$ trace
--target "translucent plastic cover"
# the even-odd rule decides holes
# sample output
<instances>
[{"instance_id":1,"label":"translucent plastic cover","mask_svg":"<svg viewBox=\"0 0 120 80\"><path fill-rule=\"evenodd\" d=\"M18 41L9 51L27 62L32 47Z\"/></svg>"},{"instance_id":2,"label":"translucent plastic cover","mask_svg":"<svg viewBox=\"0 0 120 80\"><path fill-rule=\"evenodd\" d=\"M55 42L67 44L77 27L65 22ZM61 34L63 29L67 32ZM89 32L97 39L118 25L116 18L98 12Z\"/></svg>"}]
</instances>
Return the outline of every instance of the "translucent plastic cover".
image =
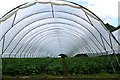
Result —
<instances>
[{"instance_id":1,"label":"translucent plastic cover","mask_svg":"<svg viewBox=\"0 0 120 80\"><path fill-rule=\"evenodd\" d=\"M10 11L1 18L0 23L1 21L0 30L1 33L0 38L0 45L1 53L3 57L58 57L59 54L65 54L71 57L75 56L77 54L86 54L89 56L97 56L105 54L109 54L116 53L118 50L119 43L118 42L113 36L105 27L103 22L93 13L84 7L71 2L59 0L50 0L52 1L44 0L37 0L39 1L29 2L21 5Z\"/></svg>"}]
</instances>

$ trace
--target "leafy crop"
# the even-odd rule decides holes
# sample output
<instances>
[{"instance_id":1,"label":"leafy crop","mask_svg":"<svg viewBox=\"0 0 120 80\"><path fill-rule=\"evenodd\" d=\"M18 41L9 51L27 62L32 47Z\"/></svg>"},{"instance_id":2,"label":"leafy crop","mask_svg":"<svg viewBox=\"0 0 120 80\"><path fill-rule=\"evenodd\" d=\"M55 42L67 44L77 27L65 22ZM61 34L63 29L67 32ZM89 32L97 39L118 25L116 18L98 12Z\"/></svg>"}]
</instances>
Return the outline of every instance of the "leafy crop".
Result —
<instances>
[{"instance_id":1,"label":"leafy crop","mask_svg":"<svg viewBox=\"0 0 120 80\"><path fill-rule=\"evenodd\" d=\"M3 58L3 65L2 63L3 67L3 75L19 76L22 75L36 75L40 74L57 75L62 75L64 74L62 60L61 58ZM79 74L89 74L106 73L120 73L120 65L119 67L118 63L114 57L108 57L110 58L106 57L76 57L70 58L66 57L65 60L67 65L68 71L68 73L72 75ZM118 57L119 62L120 61L120 57Z\"/></svg>"}]
</instances>

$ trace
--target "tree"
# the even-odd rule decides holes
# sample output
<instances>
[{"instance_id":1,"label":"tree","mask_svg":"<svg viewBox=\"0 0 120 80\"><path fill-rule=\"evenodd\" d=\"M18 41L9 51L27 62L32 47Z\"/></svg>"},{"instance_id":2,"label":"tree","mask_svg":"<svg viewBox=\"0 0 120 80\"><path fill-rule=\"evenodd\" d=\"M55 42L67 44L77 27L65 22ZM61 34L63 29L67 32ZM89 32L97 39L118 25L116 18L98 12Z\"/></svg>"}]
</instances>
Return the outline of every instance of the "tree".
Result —
<instances>
[{"instance_id":1,"label":"tree","mask_svg":"<svg viewBox=\"0 0 120 80\"><path fill-rule=\"evenodd\" d=\"M117 28L113 26L108 23L104 25L106 26L106 27L110 32L114 32L113 31L117 30Z\"/></svg>"}]
</instances>

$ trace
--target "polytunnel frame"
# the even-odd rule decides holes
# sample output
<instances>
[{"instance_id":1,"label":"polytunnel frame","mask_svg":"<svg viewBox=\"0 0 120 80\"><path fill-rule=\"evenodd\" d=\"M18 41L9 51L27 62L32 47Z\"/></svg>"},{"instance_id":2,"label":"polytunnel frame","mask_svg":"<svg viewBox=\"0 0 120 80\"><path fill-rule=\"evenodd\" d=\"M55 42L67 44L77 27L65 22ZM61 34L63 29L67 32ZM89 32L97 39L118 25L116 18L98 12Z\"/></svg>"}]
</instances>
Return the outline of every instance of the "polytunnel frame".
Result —
<instances>
[{"instance_id":1,"label":"polytunnel frame","mask_svg":"<svg viewBox=\"0 0 120 80\"><path fill-rule=\"evenodd\" d=\"M47 36L48 34L44 36ZM39 36L37 36L38 38ZM30 47L28 49L30 49ZM32 41L35 42L35 41ZM26 47L24 48L25 49ZM43 37L43 38L45 38ZM36 34L37 35L37 34ZM75 36L75 35L74 36ZM72 38L72 37L71 37ZM39 39L39 38L38 39ZM39 41L39 40L38 41ZM36 44L36 43L35 44ZM23 51L22 51L23 52Z\"/></svg>"},{"instance_id":2,"label":"polytunnel frame","mask_svg":"<svg viewBox=\"0 0 120 80\"><path fill-rule=\"evenodd\" d=\"M109 37L110 41L111 44L108 43L102 34L99 32L100 31L95 28L88 15L89 13L86 13L87 10L88 12L90 12L91 14L97 18L98 21L100 21L100 23L101 25L105 25L103 22L99 17L96 16L94 13L92 12L91 11L80 5L77 4L76 3L70 2L69 1L65 1L77 5L80 7L80 9L84 12L89 20L89 21L93 28L94 27L94 29L96 29L96 31L98 31L99 34L103 43L103 47L106 52L105 45L103 40L105 40L106 42L113 51L115 50L113 50L112 45L113 45L111 41L111 37ZM4 53L4 41L5 41L5 36L7 33L4 34L3 37L1 38L2 41L2 38L3 38L3 44L2 43L3 47L2 47L2 55ZM24 5L28 3L23 4L13 9L4 15L3 17L18 8L19 9L19 7L23 6ZM114 38L114 36L105 28L105 26L102 27L109 33L109 36L112 36L115 40L120 45L119 42ZM14 25L13 26L17 14L17 10L14 17L12 25L10 29L12 28ZM52 13L54 18L54 13L53 12L56 12L53 10L53 5L55 3L49 2L51 4L51 7L52 7ZM86 11L82 10L85 9ZM33 4L36 4L37 2ZM88 30L90 30L88 29ZM19 41L19 42L21 42ZM38 2L39 3L39 2ZM50 11L51 12L51 11ZM73 14L72 14L73 15ZM80 17L79 17L80 18ZM102 23L101 22L102 22ZM86 28L86 27L85 27ZM99 40L98 40L99 41ZM94 42L94 41L93 42Z\"/></svg>"},{"instance_id":3,"label":"polytunnel frame","mask_svg":"<svg viewBox=\"0 0 120 80\"><path fill-rule=\"evenodd\" d=\"M26 28L27 26L23 27ZM14 37L12 40L17 36ZM64 23L64 24L67 24L67 23ZM10 43L13 41L10 41ZM8 46L6 48L10 45L8 44ZM86 27L83 27L86 28L88 30ZM92 35L94 35L93 33ZM30 24L27 24L30 25ZM20 31L18 33L19 33ZM70 19L69 19L70 20ZM72 21L72 20L71 21ZM75 21L74 21L75 22ZM32 24L32 23L31 24ZM70 25L70 24L69 24ZM21 30L22 31L22 30ZM90 31L89 31L90 32ZM16 35L17 35L17 34ZM94 37L95 37L95 36ZM24 37L23 37L24 38ZM96 39L97 39L97 38ZM98 41L98 40L97 40ZM5 50L6 50L6 49Z\"/></svg>"},{"instance_id":4,"label":"polytunnel frame","mask_svg":"<svg viewBox=\"0 0 120 80\"><path fill-rule=\"evenodd\" d=\"M66 28L67 28L67 27L66 26Z\"/></svg>"},{"instance_id":5,"label":"polytunnel frame","mask_svg":"<svg viewBox=\"0 0 120 80\"><path fill-rule=\"evenodd\" d=\"M11 53L12 53L12 52L11 51Z\"/></svg>"},{"instance_id":6,"label":"polytunnel frame","mask_svg":"<svg viewBox=\"0 0 120 80\"><path fill-rule=\"evenodd\" d=\"M66 26L66 28L67 28L67 27ZM72 33L72 35L73 35L73 34ZM74 34L74 36L75 36L75 35ZM81 35L81 37L82 37L82 36Z\"/></svg>"},{"instance_id":7,"label":"polytunnel frame","mask_svg":"<svg viewBox=\"0 0 120 80\"><path fill-rule=\"evenodd\" d=\"M10 43L12 42L12 40L16 37L17 34L18 34L20 31L18 32L13 39L10 41L10 42L6 48L9 46ZM28 25L23 28L26 28ZM70 20L70 19L67 19ZM64 23L67 24L67 23ZM86 29L88 30L87 28ZM65 18L64 19L65 19ZM72 20L71 20L72 21ZM74 22L75 22L75 21ZM30 24L29 24L30 25ZM85 28L85 27L84 27ZM22 31L22 30L21 30ZM93 34L94 35L94 34ZM94 37L95 37L95 36Z\"/></svg>"},{"instance_id":8,"label":"polytunnel frame","mask_svg":"<svg viewBox=\"0 0 120 80\"><path fill-rule=\"evenodd\" d=\"M36 35L38 35L37 33ZM66 26L66 28L67 28L67 27ZM35 36L35 35L34 34L34 36Z\"/></svg>"},{"instance_id":9,"label":"polytunnel frame","mask_svg":"<svg viewBox=\"0 0 120 80\"><path fill-rule=\"evenodd\" d=\"M69 37L73 38L70 36L69 36ZM84 39L83 41L85 41ZM65 36L65 35L64 34L64 36ZM75 35L74 34L74 36L75 36ZM51 35L51 37L52 37L52 36ZM67 35L67 37L68 37L68 36ZM39 40L38 39L38 41L39 41ZM44 41L44 40L43 39L43 41ZM46 44L47 44L47 43L46 42ZM87 44L87 43L86 42L86 44ZM38 46L39 46L39 45L38 44ZM45 45L44 44L44 46L45 46ZM43 48L43 47L42 46L42 48ZM28 52L28 54L29 54L29 53Z\"/></svg>"},{"instance_id":10,"label":"polytunnel frame","mask_svg":"<svg viewBox=\"0 0 120 80\"><path fill-rule=\"evenodd\" d=\"M67 27L66 26L66 28L67 28ZM47 31L47 30L46 29L46 31Z\"/></svg>"}]
</instances>

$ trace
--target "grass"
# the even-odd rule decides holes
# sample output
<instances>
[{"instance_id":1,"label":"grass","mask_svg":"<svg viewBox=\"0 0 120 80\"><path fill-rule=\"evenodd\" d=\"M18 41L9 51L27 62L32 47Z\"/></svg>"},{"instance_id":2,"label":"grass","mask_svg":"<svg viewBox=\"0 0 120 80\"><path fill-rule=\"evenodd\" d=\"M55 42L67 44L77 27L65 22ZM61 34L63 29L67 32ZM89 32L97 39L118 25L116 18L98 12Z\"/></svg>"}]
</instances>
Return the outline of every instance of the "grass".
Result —
<instances>
[{"instance_id":1,"label":"grass","mask_svg":"<svg viewBox=\"0 0 120 80\"><path fill-rule=\"evenodd\" d=\"M62 75L54 75L56 76L44 74L37 75L23 76L11 76L3 75L3 80L6 79L4 80L8 79L12 79L10 80L15 79L20 79L18 78L23 79L37 79L35 78L39 79L44 78L49 78L47 79L52 78L61 78L59 79L64 78L115 78L120 79L120 74L116 74L104 73L100 73L100 74L86 75L81 74L71 75L64 76Z\"/></svg>"}]
</instances>

